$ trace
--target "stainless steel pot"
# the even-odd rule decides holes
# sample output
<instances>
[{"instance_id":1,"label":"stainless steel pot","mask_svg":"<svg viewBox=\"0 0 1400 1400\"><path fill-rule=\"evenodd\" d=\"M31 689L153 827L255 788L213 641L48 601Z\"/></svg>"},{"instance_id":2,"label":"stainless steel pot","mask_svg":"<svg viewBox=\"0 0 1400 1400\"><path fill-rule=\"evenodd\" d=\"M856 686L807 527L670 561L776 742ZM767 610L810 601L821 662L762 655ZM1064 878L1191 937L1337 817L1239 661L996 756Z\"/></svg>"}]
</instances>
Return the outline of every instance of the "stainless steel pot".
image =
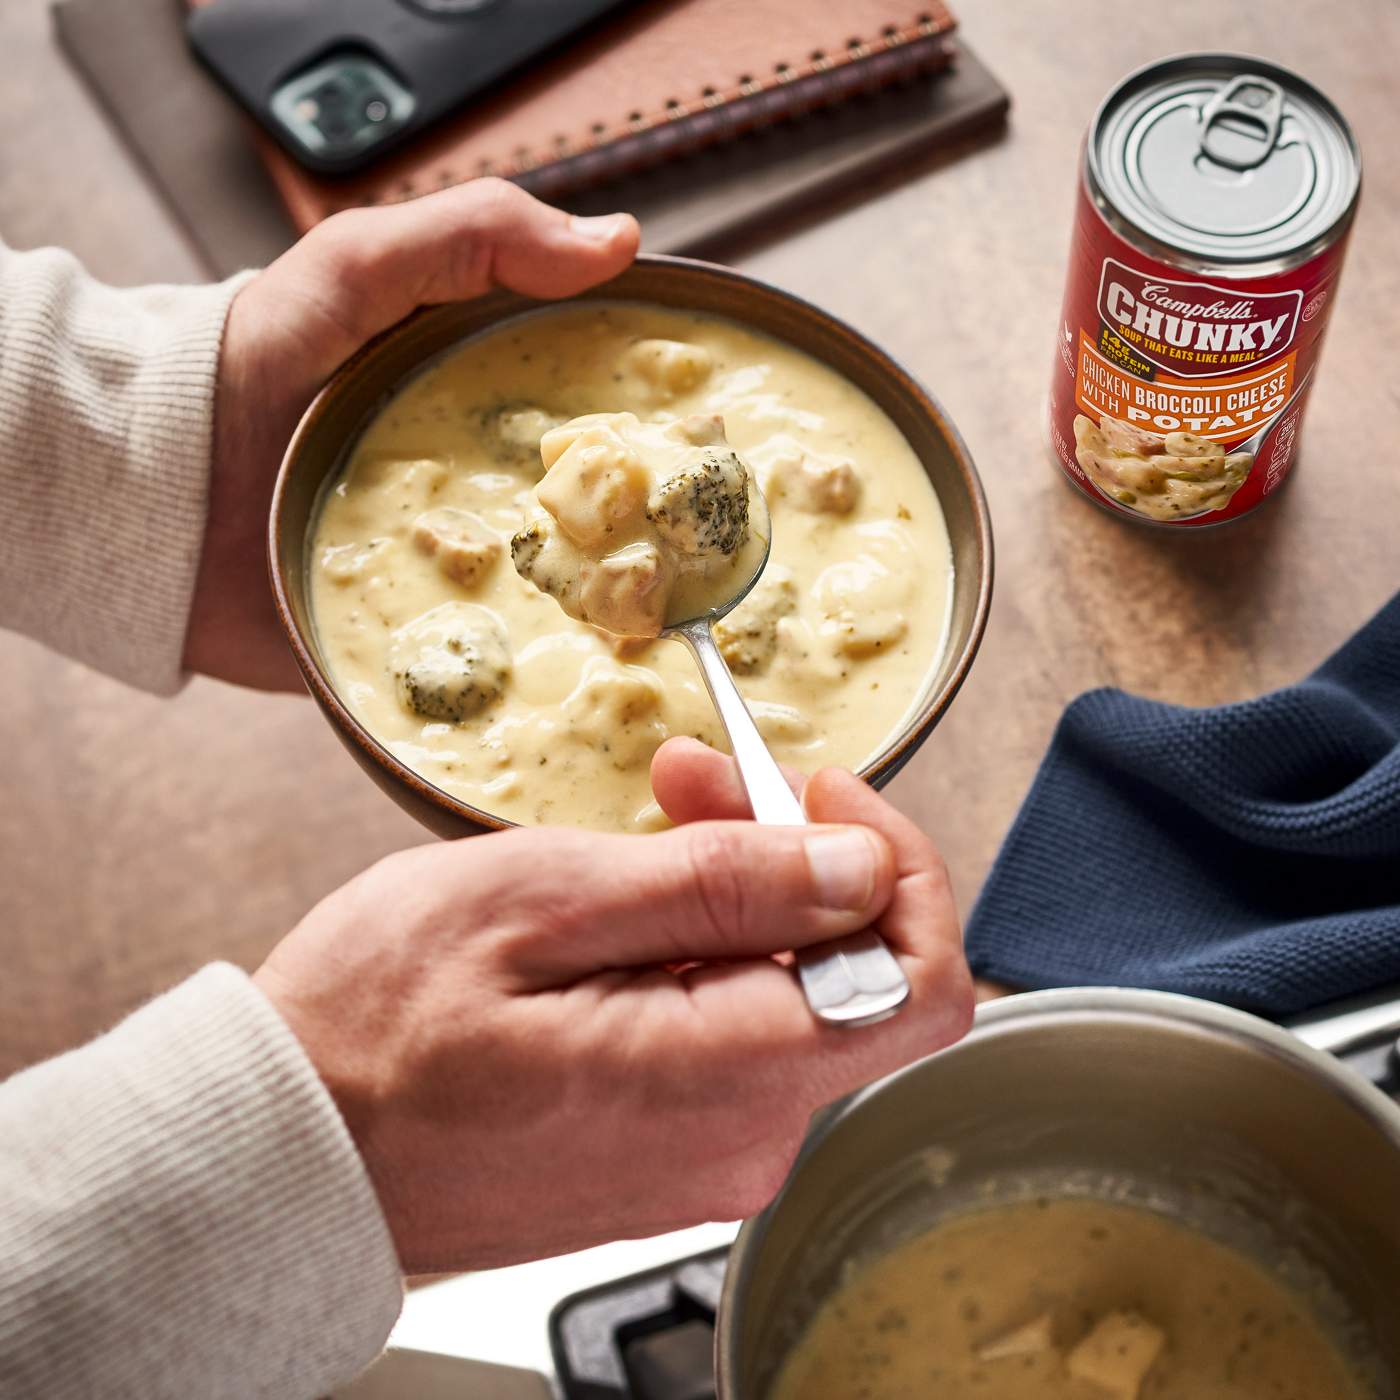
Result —
<instances>
[{"instance_id":1,"label":"stainless steel pot","mask_svg":"<svg viewBox=\"0 0 1400 1400\"><path fill-rule=\"evenodd\" d=\"M1246 1014L1189 997L1120 989L1072 989L1015 996L980 1007L974 1030L962 1043L862 1090L817 1120L783 1192L765 1213L744 1225L731 1255L716 1333L719 1400L765 1400L784 1356L852 1264L876 1256L940 1219L977 1205L1051 1192L1103 1196L1165 1210L1288 1273L1345 1332L1348 1348L1373 1372L1378 1395L1400 1394L1400 1108L1375 1086L1316 1046L1362 1051L1381 1043L1376 1065L1389 1065L1398 1022L1393 1008L1360 1007L1341 1017L1314 1018L1294 1034Z\"/></svg>"}]
</instances>

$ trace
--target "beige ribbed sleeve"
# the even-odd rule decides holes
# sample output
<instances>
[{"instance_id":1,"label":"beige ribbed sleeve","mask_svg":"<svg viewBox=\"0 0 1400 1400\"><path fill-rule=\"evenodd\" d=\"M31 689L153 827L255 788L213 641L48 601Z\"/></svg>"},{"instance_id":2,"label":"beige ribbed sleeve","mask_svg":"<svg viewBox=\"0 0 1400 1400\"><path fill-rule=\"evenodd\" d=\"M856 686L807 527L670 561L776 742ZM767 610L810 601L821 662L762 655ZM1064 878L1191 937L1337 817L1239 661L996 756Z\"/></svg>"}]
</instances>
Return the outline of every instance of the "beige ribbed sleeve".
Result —
<instances>
[{"instance_id":1,"label":"beige ribbed sleeve","mask_svg":"<svg viewBox=\"0 0 1400 1400\"><path fill-rule=\"evenodd\" d=\"M178 687L183 642L205 520L215 374L226 312L240 279L212 286L114 289L91 280L68 253L51 249L17 253L0 246L0 626L23 632L96 668L147 689L167 694Z\"/></svg>"},{"instance_id":2,"label":"beige ribbed sleeve","mask_svg":"<svg viewBox=\"0 0 1400 1400\"><path fill-rule=\"evenodd\" d=\"M367 1176L332 1103L294 1037L248 977L229 965L214 965L139 1011L103 1038L0 1084L0 1395L7 1400L257 1400L312 1400L355 1375L378 1355L402 1304L394 1249Z\"/></svg>"},{"instance_id":3,"label":"beige ribbed sleeve","mask_svg":"<svg viewBox=\"0 0 1400 1400\"><path fill-rule=\"evenodd\" d=\"M294 1036L244 973L216 965L151 1004L96 1042L0 1083L0 1396L7 1400L313 1399L358 1372L378 1354L401 1307L401 1281L392 1242L370 1182L334 1104ZM97 285L62 251L12 253L0 246L0 626L13 627L125 680L159 691L176 689L205 516L214 386L223 322L237 285L119 291Z\"/></svg>"}]
</instances>

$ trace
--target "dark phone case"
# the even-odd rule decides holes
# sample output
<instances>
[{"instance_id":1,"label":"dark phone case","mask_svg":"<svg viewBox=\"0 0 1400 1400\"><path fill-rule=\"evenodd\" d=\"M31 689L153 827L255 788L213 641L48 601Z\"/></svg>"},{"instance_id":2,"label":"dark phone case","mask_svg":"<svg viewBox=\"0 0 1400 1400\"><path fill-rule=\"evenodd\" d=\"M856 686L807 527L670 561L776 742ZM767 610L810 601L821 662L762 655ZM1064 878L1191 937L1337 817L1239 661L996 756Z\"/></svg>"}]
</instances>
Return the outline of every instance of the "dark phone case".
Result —
<instances>
[{"instance_id":1,"label":"dark phone case","mask_svg":"<svg viewBox=\"0 0 1400 1400\"><path fill-rule=\"evenodd\" d=\"M320 173L339 174L361 169L544 51L612 11L635 4L639 0L488 0L479 8L458 14L436 14L415 8L409 0L217 0L191 13L186 34L195 53L232 94L299 163ZM349 48L369 53L412 91L418 106L408 121L385 139L351 158L329 159L312 152L291 137L271 110L272 95L285 80L335 51Z\"/></svg>"}]
</instances>

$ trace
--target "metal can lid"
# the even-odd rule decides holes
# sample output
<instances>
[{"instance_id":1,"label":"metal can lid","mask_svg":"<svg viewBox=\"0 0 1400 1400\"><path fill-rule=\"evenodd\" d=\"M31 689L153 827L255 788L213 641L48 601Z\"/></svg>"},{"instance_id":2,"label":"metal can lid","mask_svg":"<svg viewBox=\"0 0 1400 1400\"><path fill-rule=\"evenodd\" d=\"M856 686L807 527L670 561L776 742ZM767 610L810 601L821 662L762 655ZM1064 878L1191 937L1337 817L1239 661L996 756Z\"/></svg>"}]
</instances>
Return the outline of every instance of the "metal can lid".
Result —
<instances>
[{"instance_id":1,"label":"metal can lid","mask_svg":"<svg viewBox=\"0 0 1400 1400\"><path fill-rule=\"evenodd\" d=\"M1354 136L1338 109L1316 88L1280 65L1242 55L1202 54L1168 58L1129 75L1102 103L1091 127L1086 153L1090 186L1102 210L1159 245L1211 265L1300 259L1325 246L1349 220L1360 189L1360 155Z\"/></svg>"}]
</instances>

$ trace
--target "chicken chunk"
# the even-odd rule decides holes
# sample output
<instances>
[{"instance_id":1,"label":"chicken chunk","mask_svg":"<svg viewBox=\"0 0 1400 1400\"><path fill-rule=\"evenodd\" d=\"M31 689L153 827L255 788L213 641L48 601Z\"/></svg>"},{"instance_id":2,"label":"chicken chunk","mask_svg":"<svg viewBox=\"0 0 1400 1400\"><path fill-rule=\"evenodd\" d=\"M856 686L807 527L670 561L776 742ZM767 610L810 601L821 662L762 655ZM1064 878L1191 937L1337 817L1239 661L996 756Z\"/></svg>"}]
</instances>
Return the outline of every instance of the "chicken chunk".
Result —
<instances>
[{"instance_id":1,"label":"chicken chunk","mask_svg":"<svg viewBox=\"0 0 1400 1400\"><path fill-rule=\"evenodd\" d=\"M502 694L510 678L512 663L508 640L503 626L491 612L472 604L453 602L439 605L398 629L391 644L390 665L400 700L408 711L428 720L459 724L482 710Z\"/></svg>"},{"instance_id":2,"label":"chicken chunk","mask_svg":"<svg viewBox=\"0 0 1400 1400\"><path fill-rule=\"evenodd\" d=\"M470 512L451 507L439 507L420 514L413 523L412 534L413 545L424 555L435 558L443 574L466 589L474 588L479 584L501 556L503 548L498 536L481 518Z\"/></svg>"},{"instance_id":3,"label":"chicken chunk","mask_svg":"<svg viewBox=\"0 0 1400 1400\"><path fill-rule=\"evenodd\" d=\"M798 509L815 514L849 515L855 508L861 495L862 482L853 464L845 459L825 457L799 450L777 457L768 471L767 488L771 493L789 499Z\"/></svg>"},{"instance_id":4,"label":"chicken chunk","mask_svg":"<svg viewBox=\"0 0 1400 1400\"><path fill-rule=\"evenodd\" d=\"M1088 1382L1103 1392L1109 1400L1138 1400L1143 1382L1165 1344L1165 1332L1136 1312L1125 1311L1105 1314L1067 1356L1066 1367L1071 1377Z\"/></svg>"},{"instance_id":5,"label":"chicken chunk","mask_svg":"<svg viewBox=\"0 0 1400 1400\"><path fill-rule=\"evenodd\" d=\"M580 574L579 599L583 615L595 625L615 634L631 638L656 637L663 628L670 594L671 570L654 544L638 541L597 561L586 564Z\"/></svg>"},{"instance_id":6,"label":"chicken chunk","mask_svg":"<svg viewBox=\"0 0 1400 1400\"><path fill-rule=\"evenodd\" d=\"M748 596L733 612L715 623L713 632L720 651L731 670L738 675L757 674L768 667L778 649L778 621L796 610L798 600L797 589L792 573L782 565L770 564L762 577Z\"/></svg>"},{"instance_id":7,"label":"chicken chunk","mask_svg":"<svg viewBox=\"0 0 1400 1400\"><path fill-rule=\"evenodd\" d=\"M1153 432L1102 414L1100 426L1108 449L1116 453L1128 453L1146 456L1156 455L1168 450L1162 438Z\"/></svg>"}]
</instances>

